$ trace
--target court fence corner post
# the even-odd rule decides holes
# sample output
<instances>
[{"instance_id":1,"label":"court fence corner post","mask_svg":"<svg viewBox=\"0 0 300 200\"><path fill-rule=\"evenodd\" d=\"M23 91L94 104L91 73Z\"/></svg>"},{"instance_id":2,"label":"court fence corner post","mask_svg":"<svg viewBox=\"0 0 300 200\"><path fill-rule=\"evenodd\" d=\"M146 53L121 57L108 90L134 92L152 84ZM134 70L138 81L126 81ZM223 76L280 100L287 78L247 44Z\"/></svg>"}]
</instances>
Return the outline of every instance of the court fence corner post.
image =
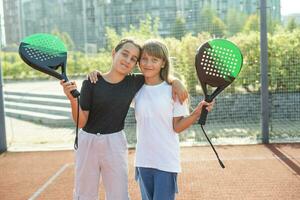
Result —
<instances>
[{"instance_id":1,"label":"court fence corner post","mask_svg":"<svg viewBox=\"0 0 300 200\"><path fill-rule=\"evenodd\" d=\"M269 143L269 115L270 117L269 110L269 101L268 80L268 49L267 28L267 19L266 8L267 10L266 0L260 0L260 49L261 49L260 53L261 75L261 125L262 137L262 141L265 145Z\"/></svg>"},{"instance_id":2,"label":"court fence corner post","mask_svg":"<svg viewBox=\"0 0 300 200\"><path fill-rule=\"evenodd\" d=\"M7 151L6 134L5 117L4 106L3 89L2 71L1 58L1 53L0 55L0 153ZM0 54L2 50L2 31L1 18L1 14L0 17Z\"/></svg>"},{"instance_id":3,"label":"court fence corner post","mask_svg":"<svg viewBox=\"0 0 300 200\"><path fill-rule=\"evenodd\" d=\"M5 152L7 150L6 137L5 117L4 106L3 89L2 71L1 58L0 59L0 153ZM0 47L1 49L1 44Z\"/></svg>"}]
</instances>

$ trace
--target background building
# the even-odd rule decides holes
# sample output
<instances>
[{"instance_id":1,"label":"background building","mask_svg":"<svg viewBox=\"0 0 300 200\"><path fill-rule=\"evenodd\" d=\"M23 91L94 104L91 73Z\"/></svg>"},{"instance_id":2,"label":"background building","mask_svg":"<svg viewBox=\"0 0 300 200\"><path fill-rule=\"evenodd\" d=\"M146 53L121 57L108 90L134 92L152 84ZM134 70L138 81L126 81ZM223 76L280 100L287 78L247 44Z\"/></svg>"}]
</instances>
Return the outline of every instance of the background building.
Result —
<instances>
[{"instance_id":1,"label":"background building","mask_svg":"<svg viewBox=\"0 0 300 200\"><path fill-rule=\"evenodd\" d=\"M11 44L18 44L23 35L22 31L24 30L22 26L21 8L22 8L21 0L3 0L3 10L4 18L5 34L6 44L10 45Z\"/></svg>"},{"instance_id":2,"label":"background building","mask_svg":"<svg viewBox=\"0 0 300 200\"><path fill-rule=\"evenodd\" d=\"M3 1L0 1L0 47L5 46L5 40L6 42L5 36L4 21L3 6Z\"/></svg>"},{"instance_id":3,"label":"background building","mask_svg":"<svg viewBox=\"0 0 300 200\"><path fill-rule=\"evenodd\" d=\"M221 20L225 21L228 14L234 10L248 15L258 13L259 5L258 0L155 0L150 1L144 0L56 0L4 0L4 15L7 45L18 44L21 38L31 34L40 32L47 33L57 30L68 33L74 42L76 50L95 52L98 49L105 46L105 31L106 27L114 28L119 33L125 29L129 29L131 25L138 26L141 20L145 19L149 15L152 19L159 18L160 21L158 29L159 33L162 37L174 36L174 27L178 18L184 19L184 30L196 35L201 29L206 17L200 14L204 8L208 8L214 11ZM280 21L281 17L280 12L280 0L268 0L269 14L271 19Z\"/></svg>"}]
</instances>

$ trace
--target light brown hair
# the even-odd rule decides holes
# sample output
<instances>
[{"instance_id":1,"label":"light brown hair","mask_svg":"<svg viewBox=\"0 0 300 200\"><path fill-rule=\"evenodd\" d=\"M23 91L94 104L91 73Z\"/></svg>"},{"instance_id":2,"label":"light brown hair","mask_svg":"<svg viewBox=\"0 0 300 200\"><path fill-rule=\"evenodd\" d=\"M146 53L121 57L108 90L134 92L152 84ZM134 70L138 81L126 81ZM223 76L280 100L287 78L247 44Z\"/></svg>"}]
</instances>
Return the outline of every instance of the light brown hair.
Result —
<instances>
[{"instance_id":1,"label":"light brown hair","mask_svg":"<svg viewBox=\"0 0 300 200\"><path fill-rule=\"evenodd\" d=\"M170 84L169 79L170 63L169 53L168 49L166 45L160 41L155 39L150 39L152 40L147 40L142 47L142 53L144 53L144 52L151 56L153 56L163 60L165 63L164 67L160 69L160 78Z\"/></svg>"}]
</instances>

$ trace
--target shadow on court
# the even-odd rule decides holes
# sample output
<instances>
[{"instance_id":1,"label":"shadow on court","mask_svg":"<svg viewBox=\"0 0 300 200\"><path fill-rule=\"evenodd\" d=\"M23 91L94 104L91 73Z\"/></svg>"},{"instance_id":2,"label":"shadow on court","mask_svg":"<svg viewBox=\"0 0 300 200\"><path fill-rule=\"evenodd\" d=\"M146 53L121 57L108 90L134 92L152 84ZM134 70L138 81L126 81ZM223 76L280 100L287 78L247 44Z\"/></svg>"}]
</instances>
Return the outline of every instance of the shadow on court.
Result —
<instances>
[{"instance_id":1,"label":"shadow on court","mask_svg":"<svg viewBox=\"0 0 300 200\"><path fill-rule=\"evenodd\" d=\"M234 199L238 200L242 199L246 200L250 199L273 200L277 199L292 200L300 199L300 143L291 144L254 145L232 146L216 146L219 155L227 168L222 169L209 146L201 147L181 147L182 173L178 176L179 193L176 200L215 200ZM73 151L52 151L48 152L8 152L0 155L0 200L23 200L27 199L52 200L67 200L72 199L72 195L74 171L74 156ZM136 200L140 199L138 186L134 179L134 150L129 150L129 188L131 199ZM101 184L100 191L100 199L104 199L103 187Z\"/></svg>"}]
</instances>

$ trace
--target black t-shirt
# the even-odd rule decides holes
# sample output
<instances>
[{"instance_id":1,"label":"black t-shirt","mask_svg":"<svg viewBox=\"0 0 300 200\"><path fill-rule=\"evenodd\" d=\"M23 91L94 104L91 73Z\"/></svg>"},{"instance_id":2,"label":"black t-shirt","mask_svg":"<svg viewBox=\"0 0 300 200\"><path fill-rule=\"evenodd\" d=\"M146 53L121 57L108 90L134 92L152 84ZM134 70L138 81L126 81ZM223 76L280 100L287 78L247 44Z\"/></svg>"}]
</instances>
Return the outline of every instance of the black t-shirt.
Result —
<instances>
[{"instance_id":1,"label":"black t-shirt","mask_svg":"<svg viewBox=\"0 0 300 200\"><path fill-rule=\"evenodd\" d=\"M95 133L107 134L120 131L124 128L124 122L132 100L137 92L142 86L144 83L144 76L140 74L131 74L126 76L123 80L118 83L114 84L108 82L104 80L102 76L99 79L95 85L88 80L84 80L81 89L80 101L80 105L83 110L89 111L89 115L88 120L83 130L87 132L97 134Z\"/></svg>"}]
</instances>

